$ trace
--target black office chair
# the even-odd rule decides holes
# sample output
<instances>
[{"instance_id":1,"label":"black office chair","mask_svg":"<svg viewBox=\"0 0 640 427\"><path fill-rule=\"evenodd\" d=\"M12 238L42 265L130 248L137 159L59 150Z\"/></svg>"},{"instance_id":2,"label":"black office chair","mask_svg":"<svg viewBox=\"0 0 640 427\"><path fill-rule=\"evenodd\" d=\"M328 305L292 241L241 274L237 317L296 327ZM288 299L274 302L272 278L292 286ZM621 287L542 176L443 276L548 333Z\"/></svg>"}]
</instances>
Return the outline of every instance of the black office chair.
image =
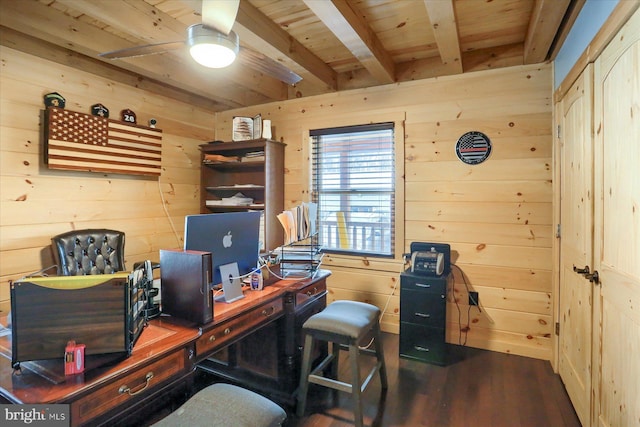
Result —
<instances>
[{"instance_id":1,"label":"black office chair","mask_svg":"<svg viewBox=\"0 0 640 427\"><path fill-rule=\"evenodd\" d=\"M52 238L54 258L58 267L58 275L70 276L75 275L86 275L109 274L125 270L124 252L125 236L124 232L106 229L85 229L71 231L60 234Z\"/></svg>"}]
</instances>

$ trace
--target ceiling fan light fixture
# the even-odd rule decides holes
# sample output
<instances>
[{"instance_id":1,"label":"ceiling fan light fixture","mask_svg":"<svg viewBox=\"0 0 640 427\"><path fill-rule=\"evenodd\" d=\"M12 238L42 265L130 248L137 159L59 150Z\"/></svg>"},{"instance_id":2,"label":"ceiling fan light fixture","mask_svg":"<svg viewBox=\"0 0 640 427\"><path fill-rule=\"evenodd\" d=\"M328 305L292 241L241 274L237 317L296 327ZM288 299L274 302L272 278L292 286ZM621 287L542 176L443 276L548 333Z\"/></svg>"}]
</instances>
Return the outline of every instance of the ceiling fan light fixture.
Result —
<instances>
[{"instance_id":1,"label":"ceiling fan light fixture","mask_svg":"<svg viewBox=\"0 0 640 427\"><path fill-rule=\"evenodd\" d=\"M189 26L187 42L189 49L191 55L195 61L204 66L210 68L223 68L228 66L233 63L239 51L239 39L236 33L232 31L227 35L206 27L200 24Z\"/></svg>"}]
</instances>

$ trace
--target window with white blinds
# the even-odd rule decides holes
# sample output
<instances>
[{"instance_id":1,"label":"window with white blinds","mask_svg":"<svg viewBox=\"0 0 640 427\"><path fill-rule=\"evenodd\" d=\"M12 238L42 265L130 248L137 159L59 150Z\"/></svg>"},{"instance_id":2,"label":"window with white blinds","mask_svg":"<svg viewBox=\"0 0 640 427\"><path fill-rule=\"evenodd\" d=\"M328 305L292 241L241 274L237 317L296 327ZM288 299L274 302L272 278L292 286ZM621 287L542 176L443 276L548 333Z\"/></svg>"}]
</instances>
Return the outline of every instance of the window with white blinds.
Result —
<instances>
[{"instance_id":1,"label":"window with white blinds","mask_svg":"<svg viewBox=\"0 0 640 427\"><path fill-rule=\"evenodd\" d=\"M309 132L312 139L312 200L318 204L318 240L324 251L390 257L394 255L395 174L394 143L394 122L314 130Z\"/></svg>"}]
</instances>

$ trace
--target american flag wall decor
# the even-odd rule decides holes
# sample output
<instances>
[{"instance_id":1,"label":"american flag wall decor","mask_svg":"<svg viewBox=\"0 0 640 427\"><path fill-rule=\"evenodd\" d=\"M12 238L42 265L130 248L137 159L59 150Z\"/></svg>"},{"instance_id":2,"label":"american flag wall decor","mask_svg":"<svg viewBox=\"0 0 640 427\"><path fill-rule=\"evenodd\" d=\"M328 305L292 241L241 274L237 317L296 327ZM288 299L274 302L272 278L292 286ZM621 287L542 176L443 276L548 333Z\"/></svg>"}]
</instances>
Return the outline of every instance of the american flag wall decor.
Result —
<instances>
[{"instance_id":1,"label":"american flag wall decor","mask_svg":"<svg viewBox=\"0 0 640 427\"><path fill-rule=\"evenodd\" d=\"M45 119L45 161L50 169L56 169L112 173L160 176L161 168L162 130L126 123L97 116L51 107L46 110Z\"/></svg>"}]
</instances>

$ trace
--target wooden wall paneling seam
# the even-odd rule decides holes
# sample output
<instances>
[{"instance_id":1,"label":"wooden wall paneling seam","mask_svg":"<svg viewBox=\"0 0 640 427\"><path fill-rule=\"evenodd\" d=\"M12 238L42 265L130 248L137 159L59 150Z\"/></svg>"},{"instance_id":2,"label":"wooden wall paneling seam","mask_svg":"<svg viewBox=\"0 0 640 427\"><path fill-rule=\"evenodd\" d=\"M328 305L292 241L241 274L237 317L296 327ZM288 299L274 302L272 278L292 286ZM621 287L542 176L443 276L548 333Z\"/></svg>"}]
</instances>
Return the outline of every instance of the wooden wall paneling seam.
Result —
<instances>
[{"instance_id":1,"label":"wooden wall paneling seam","mask_svg":"<svg viewBox=\"0 0 640 427\"><path fill-rule=\"evenodd\" d=\"M470 330L467 335L467 345L472 347L483 348L489 350L518 355L548 360L550 357L550 346L549 339L544 337L485 328L476 327ZM460 342L459 327L457 322L447 322L446 338L449 343L457 344ZM455 310L457 316L457 310L454 305L453 309L449 306L447 310ZM461 339L464 340L464 333Z\"/></svg>"},{"instance_id":2,"label":"wooden wall paneling seam","mask_svg":"<svg viewBox=\"0 0 640 427\"><path fill-rule=\"evenodd\" d=\"M7 282L53 264L49 237L72 228L107 227L125 230L127 237L125 258L128 267L143 259L157 260L159 248L179 247L184 215L198 211L198 202L196 196L199 186L197 170L193 171L193 159L199 159L198 144L212 132L214 121L213 113L176 100L81 71L3 46L0 53L4 67L0 79L2 89L0 97L0 162L2 205L0 212L0 303L6 307L9 298ZM139 122L155 116L164 132L163 144L162 175L159 181L141 177L48 170L42 163L41 127L39 123L43 106L42 95L57 89L65 96L71 109L87 110L95 102L104 102L116 118L120 109L128 107L137 112ZM38 77L29 73L30 69L39 69Z\"/></svg>"},{"instance_id":3,"label":"wooden wall paneling seam","mask_svg":"<svg viewBox=\"0 0 640 427\"><path fill-rule=\"evenodd\" d=\"M410 203L411 209L407 209L405 221L422 221L425 217L433 218L439 221L477 223L519 224L534 225L553 225L548 203L542 202L492 202L490 206L470 201L452 201L448 202L438 201L414 201Z\"/></svg>"},{"instance_id":4,"label":"wooden wall paneling seam","mask_svg":"<svg viewBox=\"0 0 640 427\"><path fill-rule=\"evenodd\" d=\"M550 358L552 326L550 312L551 280L552 192L551 153L552 148L551 81L550 64L487 71L477 74L401 83L384 87L355 90L264 105L260 107L217 113L216 130L218 136L230 131L231 116L261 113L272 120L277 136L287 139L285 190L287 204L306 195L304 166L309 158L305 129L350 124L364 120L369 121L393 111L404 116L405 151L404 164L404 251L417 236L451 243L459 264L467 273L472 286L485 290L489 313L496 313L502 325L515 318L515 332L500 331L487 321L473 330L472 345L541 358ZM397 330L400 318L392 312L392 307L398 307L399 299L388 295L393 284L385 279L398 276L403 266L369 259L342 257L327 253L324 264L335 273L328 282L330 299L349 299L373 301L381 307L389 301L383 327ZM486 122L490 136L496 136L499 150L484 164L474 168L464 166L454 158L453 147L458 136ZM460 277L456 277L456 287L461 298L466 294ZM384 275L384 281L372 280L373 275ZM527 297L531 302L531 310L527 311ZM500 224L508 225L503 231Z\"/></svg>"},{"instance_id":5,"label":"wooden wall paneling seam","mask_svg":"<svg viewBox=\"0 0 640 427\"><path fill-rule=\"evenodd\" d=\"M44 108L42 88L61 93L66 99L66 109L89 113L91 105L97 102L104 104L110 111L110 117L118 119L120 110L128 107L138 114L138 122L145 125L148 118L155 117L158 121L158 127L167 133L174 133L174 127L184 126L199 132L205 131L212 122L213 112L199 108L192 104L184 104L188 108L171 108L182 103L161 94L144 97L131 97L132 93L146 92L125 83L116 82L100 75L87 73L85 79L68 78L77 72L84 73L64 64L58 64L37 56L14 49L3 47L0 51L0 55L3 59L3 85L8 95L12 92L23 94L21 97L11 98L12 102L29 106L36 105ZM96 91L101 93L99 100L94 99ZM17 116L16 112L7 112ZM38 84L34 85L35 80Z\"/></svg>"}]
</instances>

